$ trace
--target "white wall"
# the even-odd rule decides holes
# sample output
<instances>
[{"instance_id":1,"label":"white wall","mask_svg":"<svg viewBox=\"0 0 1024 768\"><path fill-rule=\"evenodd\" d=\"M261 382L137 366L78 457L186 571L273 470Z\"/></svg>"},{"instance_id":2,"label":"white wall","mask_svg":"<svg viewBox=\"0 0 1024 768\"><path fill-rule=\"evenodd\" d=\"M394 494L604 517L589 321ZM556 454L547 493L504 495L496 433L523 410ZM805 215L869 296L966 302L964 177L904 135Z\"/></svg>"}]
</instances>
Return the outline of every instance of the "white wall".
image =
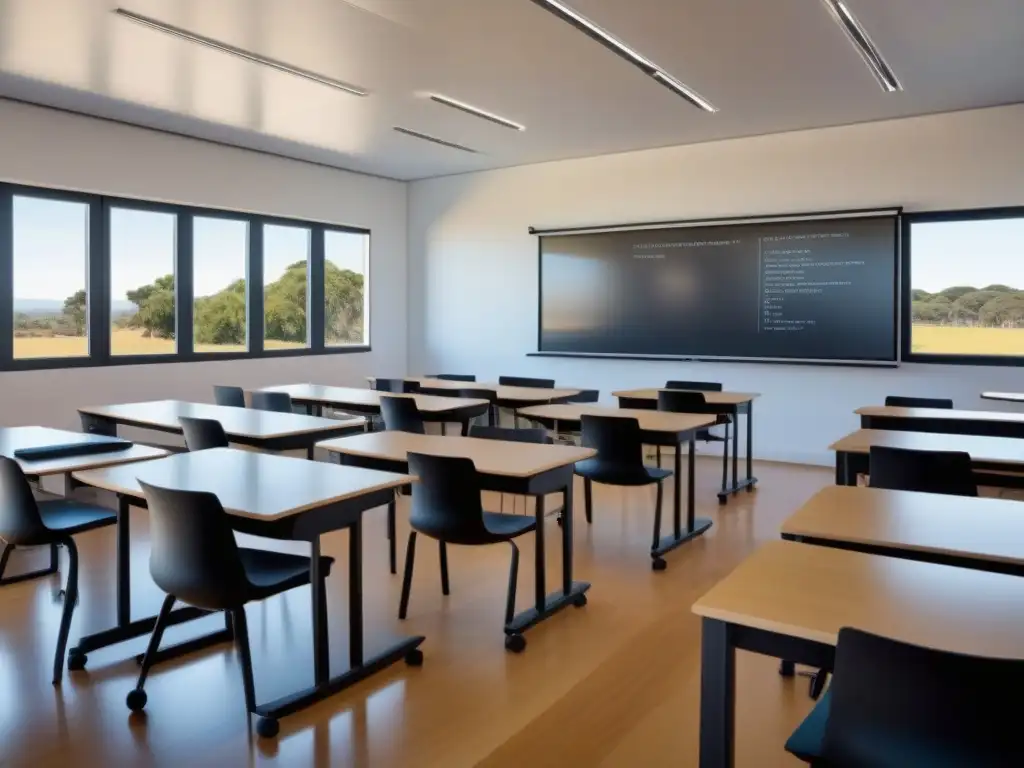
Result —
<instances>
[{"instance_id":1,"label":"white wall","mask_svg":"<svg viewBox=\"0 0 1024 768\"><path fill-rule=\"evenodd\" d=\"M1024 371L1013 368L909 365L893 370L741 364L645 362L526 357L537 345L537 244L527 226L550 227L900 205L912 211L1024 204L1024 105L566 161L414 182L409 193L409 371L414 372L473 372L488 378L501 374L546 375L564 384L600 388L604 397L613 389L657 385L670 378L703 378L723 381L728 389L762 392L756 407L755 455L794 462L832 463L826 445L857 426L852 410L898 393L953 397L964 408L999 407L977 399L982 389L1024 389Z\"/></svg>"},{"instance_id":2,"label":"white wall","mask_svg":"<svg viewBox=\"0 0 1024 768\"><path fill-rule=\"evenodd\" d=\"M406 364L407 192L405 184L8 101L0 100L0 180L9 182L292 217L364 227L371 230L370 300L372 353L272 359L0 373L0 425L37 424L78 428L77 405L164 398L210 401L214 382L248 387L298 381L365 385L365 375L404 372Z\"/></svg>"}]
</instances>

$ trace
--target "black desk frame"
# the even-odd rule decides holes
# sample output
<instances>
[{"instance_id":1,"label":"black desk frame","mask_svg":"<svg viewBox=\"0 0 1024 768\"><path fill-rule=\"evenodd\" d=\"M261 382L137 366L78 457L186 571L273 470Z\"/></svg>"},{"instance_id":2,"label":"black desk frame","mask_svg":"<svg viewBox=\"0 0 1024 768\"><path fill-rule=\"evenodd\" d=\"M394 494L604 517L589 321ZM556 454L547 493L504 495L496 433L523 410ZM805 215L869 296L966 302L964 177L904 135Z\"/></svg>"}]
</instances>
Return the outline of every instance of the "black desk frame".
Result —
<instances>
[{"instance_id":1,"label":"black desk frame","mask_svg":"<svg viewBox=\"0 0 1024 768\"><path fill-rule=\"evenodd\" d=\"M1024 458L1019 465L997 462L973 461L974 475L978 484L993 487L1024 488L1024 474L1002 474L1016 469L1024 473ZM869 474L869 453L836 450L835 455L835 485L856 486L858 475Z\"/></svg>"},{"instance_id":2,"label":"black desk frame","mask_svg":"<svg viewBox=\"0 0 1024 768\"><path fill-rule=\"evenodd\" d=\"M517 477L479 473L483 490L535 497L535 515L537 520L535 554L535 597L534 606L516 615L505 627L505 635L517 635L550 617L569 605L581 607L587 604L586 594L591 584L573 580L573 492L574 472L572 463L527 477ZM547 595L544 526L544 496L562 492L565 512L562 516L562 589ZM408 474L408 461L337 453L339 464Z\"/></svg>"},{"instance_id":3,"label":"black desk frame","mask_svg":"<svg viewBox=\"0 0 1024 768\"><path fill-rule=\"evenodd\" d=\"M441 411L418 411L423 421L442 424L451 423L459 423L461 427L461 435L468 436L469 426L472 419L478 416L489 415L490 409L489 403L474 405L459 406ZM292 397L292 402L297 405L304 406L308 415L322 417L325 407L349 413L356 413L367 416L380 416L380 406L376 405L318 400L311 400L299 397ZM372 427L372 421L367 420L368 427Z\"/></svg>"}]
</instances>

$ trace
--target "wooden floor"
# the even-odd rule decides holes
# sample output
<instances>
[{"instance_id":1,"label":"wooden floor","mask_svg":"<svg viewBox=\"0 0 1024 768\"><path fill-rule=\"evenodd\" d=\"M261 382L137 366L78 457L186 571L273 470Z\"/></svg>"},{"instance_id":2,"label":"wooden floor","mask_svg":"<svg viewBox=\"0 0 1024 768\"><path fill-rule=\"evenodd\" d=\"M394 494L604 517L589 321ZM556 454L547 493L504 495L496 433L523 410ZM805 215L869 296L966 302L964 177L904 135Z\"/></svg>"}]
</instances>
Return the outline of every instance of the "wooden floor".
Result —
<instances>
[{"instance_id":1,"label":"wooden floor","mask_svg":"<svg viewBox=\"0 0 1024 768\"><path fill-rule=\"evenodd\" d=\"M0 588L0 766L334 766L624 766L697 766L700 622L688 611L691 603L763 541L776 538L781 521L816 490L833 481L828 469L756 463L757 492L739 494L725 507L716 504L720 462L698 459L697 506L716 523L707 535L668 555L668 571L652 573L649 558L653 489L596 488L594 525L583 522L581 492L576 493L576 577L593 583L588 607L567 610L527 633L527 651L517 656L504 651L502 627L509 547L450 548L452 595L442 598L435 545L421 539L408 621L396 620L401 577L388 574L384 511L369 513L364 531L367 651L386 638L405 633L425 634L425 664L419 669L399 665L316 707L282 721L280 738L267 743L250 735L237 660L227 644L156 669L147 684L149 703L144 718L130 717L124 701L137 672L131 655L144 649L144 640L90 654L87 671L68 673L61 689L51 687L50 669L61 606L52 597L57 577ZM810 708L805 678L779 678L776 660L741 653L738 665L737 766L799 766L781 749L786 736ZM248 608L258 700L267 700L312 682L309 593L305 588ZM80 536L82 593L70 638L111 626L114 616L114 532L106 530ZM341 669L346 658L345 532L324 538L325 552L340 560L328 581L333 670ZM133 617L155 614L162 596L148 577L146 512L133 511ZM525 608L532 593L532 537L523 537L519 605ZM212 617L168 631L170 642L222 626ZM549 586L559 571L559 547L549 545ZM399 540L405 552L407 500L399 506ZM10 568L19 569L41 554L17 553ZM550 519L546 534L553 543L561 531Z\"/></svg>"}]
</instances>

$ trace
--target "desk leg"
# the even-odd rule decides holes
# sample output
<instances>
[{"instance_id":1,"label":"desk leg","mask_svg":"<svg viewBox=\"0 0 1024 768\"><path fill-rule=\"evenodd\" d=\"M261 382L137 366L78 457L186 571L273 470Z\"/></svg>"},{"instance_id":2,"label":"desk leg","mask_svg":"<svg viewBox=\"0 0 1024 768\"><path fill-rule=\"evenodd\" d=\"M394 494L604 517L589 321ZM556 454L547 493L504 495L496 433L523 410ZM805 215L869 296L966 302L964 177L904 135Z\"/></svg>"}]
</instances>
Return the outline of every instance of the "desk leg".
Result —
<instances>
[{"instance_id":1,"label":"desk leg","mask_svg":"<svg viewBox=\"0 0 1024 768\"><path fill-rule=\"evenodd\" d=\"M116 531L116 599L117 627L126 627L131 623L130 614L130 574L131 570L130 557L130 504L127 497L121 496L118 500Z\"/></svg>"},{"instance_id":2,"label":"desk leg","mask_svg":"<svg viewBox=\"0 0 1024 768\"><path fill-rule=\"evenodd\" d=\"M355 522L349 529L349 626L350 666L354 669L363 664L363 645L364 635L363 628L361 530L361 518L357 518ZM326 642L326 601L323 605L323 619L325 627L323 638Z\"/></svg>"},{"instance_id":3,"label":"desk leg","mask_svg":"<svg viewBox=\"0 0 1024 768\"><path fill-rule=\"evenodd\" d=\"M856 473L851 470L849 452L841 451L837 451L835 459L836 461L836 485L852 486L856 485Z\"/></svg>"},{"instance_id":4,"label":"desk leg","mask_svg":"<svg viewBox=\"0 0 1024 768\"><path fill-rule=\"evenodd\" d=\"M315 446L312 444L307 447L307 459L311 461L315 460Z\"/></svg>"},{"instance_id":5,"label":"desk leg","mask_svg":"<svg viewBox=\"0 0 1024 768\"><path fill-rule=\"evenodd\" d=\"M319 536L312 541L310 566L312 622L313 633L314 677L316 685L320 685L329 679L329 644L326 611L325 587L322 569ZM354 566L350 561L350 579ZM353 547L350 543L350 555Z\"/></svg>"},{"instance_id":6,"label":"desk leg","mask_svg":"<svg viewBox=\"0 0 1024 768\"><path fill-rule=\"evenodd\" d=\"M735 650L732 640L731 625L718 620L703 618L702 623L700 721L700 768L732 768L734 759L735 671Z\"/></svg>"},{"instance_id":7,"label":"desk leg","mask_svg":"<svg viewBox=\"0 0 1024 768\"><path fill-rule=\"evenodd\" d=\"M536 496L535 501L536 531L535 536L536 540L535 551L535 609L541 614L545 612L546 598L546 565L544 539L544 515L543 496Z\"/></svg>"},{"instance_id":8,"label":"desk leg","mask_svg":"<svg viewBox=\"0 0 1024 768\"><path fill-rule=\"evenodd\" d=\"M700 536L712 526L712 521L707 518L695 518L695 432L692 432L688 441L689 453L687 463L688 480L687 499L687 522L685 530L682 526L681 502L682 450L683 442L675 446L674 481L673 531L670 535L662 537L651 551L653 570L662 570L667 566L661 556L690 540Z\"/></svg>"},{"instance_id":9,"label":"desk leg","mask_svg":"<svg viewBox=\"0 0 1024 768\"><path fill-rule=\"evenodd\" d=\"M570 479L563 493L562 528L562 545L563 595L567 596L571 594L573 585L572 579L573 563L573 519L574 477Z\"/></svg>"},{"instance_id":10,"label":"desk leg","mask_svg":"<svg viewBox=\"0 0 1024 768\"><path fill-rule=\"evenodd\" d=\"M733 430L732 477L732 484L734 488L738 488L738 469L739 447L739 434L740 436L739 421L740 407L737 406L732 415L734 421Z\"/></svg>"},{"instance_id":11,"label":"desk leg","mask_svg":"<svg viewBox=\"0 0 1024 768\"><path fill-rule=\"evenodd\" d=\"M747 435L746 438L746 478L748 482L747 491L752 492L757 479L753 477L752 467L753 441L753 400L747 403L746 428Z\"/></svg>"},{"instance_id":12,"label":"desk leg","mask_svg":"<svg viewBox=\"0 0 1024 768\"><path fill-rule=\"evenodd\" d=\"M678 539L682 536L681 523L681 491L682 459L681 454L682 444L680 443L675 448L674 471L674 491L673 514L673 529L675 538ZM692 487L692 475L691 474L690 481ZM688 511L692 514L692 509Z\"/></svg>"},{"instance_id":13,"label":"desk leg","mask_svg":"<svg viewBox=\"0 0 1024 768\"><path fill-rule=\"evenodd\" d=\"M727 482L727 467L729 455L729 448L728 444L724 447L723 466L723 480L722 489L718 494L719 504L725 504L730 496L745 487L750 493L758 480L752 475L752 436L753 432L752 421L752 412L753 404L751 400L745 407L737 405L730 415L732 430L732 477L731 486ZM738 478L739 437L740 431L739 418L745 409L746 414L747 452L746 456L747 476L742 480ZM729 425L727 424L726 429L728 434Z\"/></svg>"}]
</instances>

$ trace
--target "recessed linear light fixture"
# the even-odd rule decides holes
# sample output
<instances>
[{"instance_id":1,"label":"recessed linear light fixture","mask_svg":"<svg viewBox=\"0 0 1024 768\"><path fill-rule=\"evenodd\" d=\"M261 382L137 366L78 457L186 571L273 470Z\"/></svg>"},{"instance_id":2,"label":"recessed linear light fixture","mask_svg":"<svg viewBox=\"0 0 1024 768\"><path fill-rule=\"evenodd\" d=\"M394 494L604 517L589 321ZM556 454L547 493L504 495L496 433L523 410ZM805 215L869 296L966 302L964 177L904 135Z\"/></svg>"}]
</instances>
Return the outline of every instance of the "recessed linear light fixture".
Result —
<instances>
[{"instance_id":1,"label":"recessed linear light fixture","mask_svg":"<svg viewBox=\"0 0 1024 768\"><path fill-rule=\"evenodd\" d=\"M354 85L245 50L229 44L120 8L115 8L113 13L120 17L138 24L193 43L199 44L224 53L289 74L300 77L362 97L369 96L369 91Z\"/></svg>"},{"instance_id":2,"label":"recessed linear light fixture","mask_svg":"<svg viewBox=\"0 0 1024 768\"><path fill-rule=\"evenodd\" d=\"M714 105L694 90L669 74L657 65L576 11L559 0L531 0L536 4L568 23L640 69L660 83L702 110L712 113L719 111Z\"/></svg>"},{"instance_id":3,"label":"recessed linear light fixture","mask_svg":"<svg viewBox=\"0 0 1024 768\"><path fill-rule=\"evenodd\" d=\"M477 117L508 128L520 131L524 131L526 126L482 109L454 99L438 94L431 93L426 96L434 102L456 109Z\"/></svg>"},{"instance_id":4,"label":"recessed linear light fixture","mask_svg":"<svg viewBox=\"0 0 1024 768\"><path fill-rule=\"evenodd\" d=\"M866 31L842 0L822 0L826 7L839 25L843 28L852 43L868 66L874 76L884 90L891 93L904 90L895 74L872 41Z\"/></svg>"},{"instance_id":5,"label":"recessed linear light fixture","mask_svg":"<svg viewBox=\"0 0 1024 768\"><path fill-rule=\"evenodd\" d=\"M478 154L477 150L423 133L399 126L394 126L393 130L399 133L418 139L469 153Z\"/></svg>"}]
</instances>

